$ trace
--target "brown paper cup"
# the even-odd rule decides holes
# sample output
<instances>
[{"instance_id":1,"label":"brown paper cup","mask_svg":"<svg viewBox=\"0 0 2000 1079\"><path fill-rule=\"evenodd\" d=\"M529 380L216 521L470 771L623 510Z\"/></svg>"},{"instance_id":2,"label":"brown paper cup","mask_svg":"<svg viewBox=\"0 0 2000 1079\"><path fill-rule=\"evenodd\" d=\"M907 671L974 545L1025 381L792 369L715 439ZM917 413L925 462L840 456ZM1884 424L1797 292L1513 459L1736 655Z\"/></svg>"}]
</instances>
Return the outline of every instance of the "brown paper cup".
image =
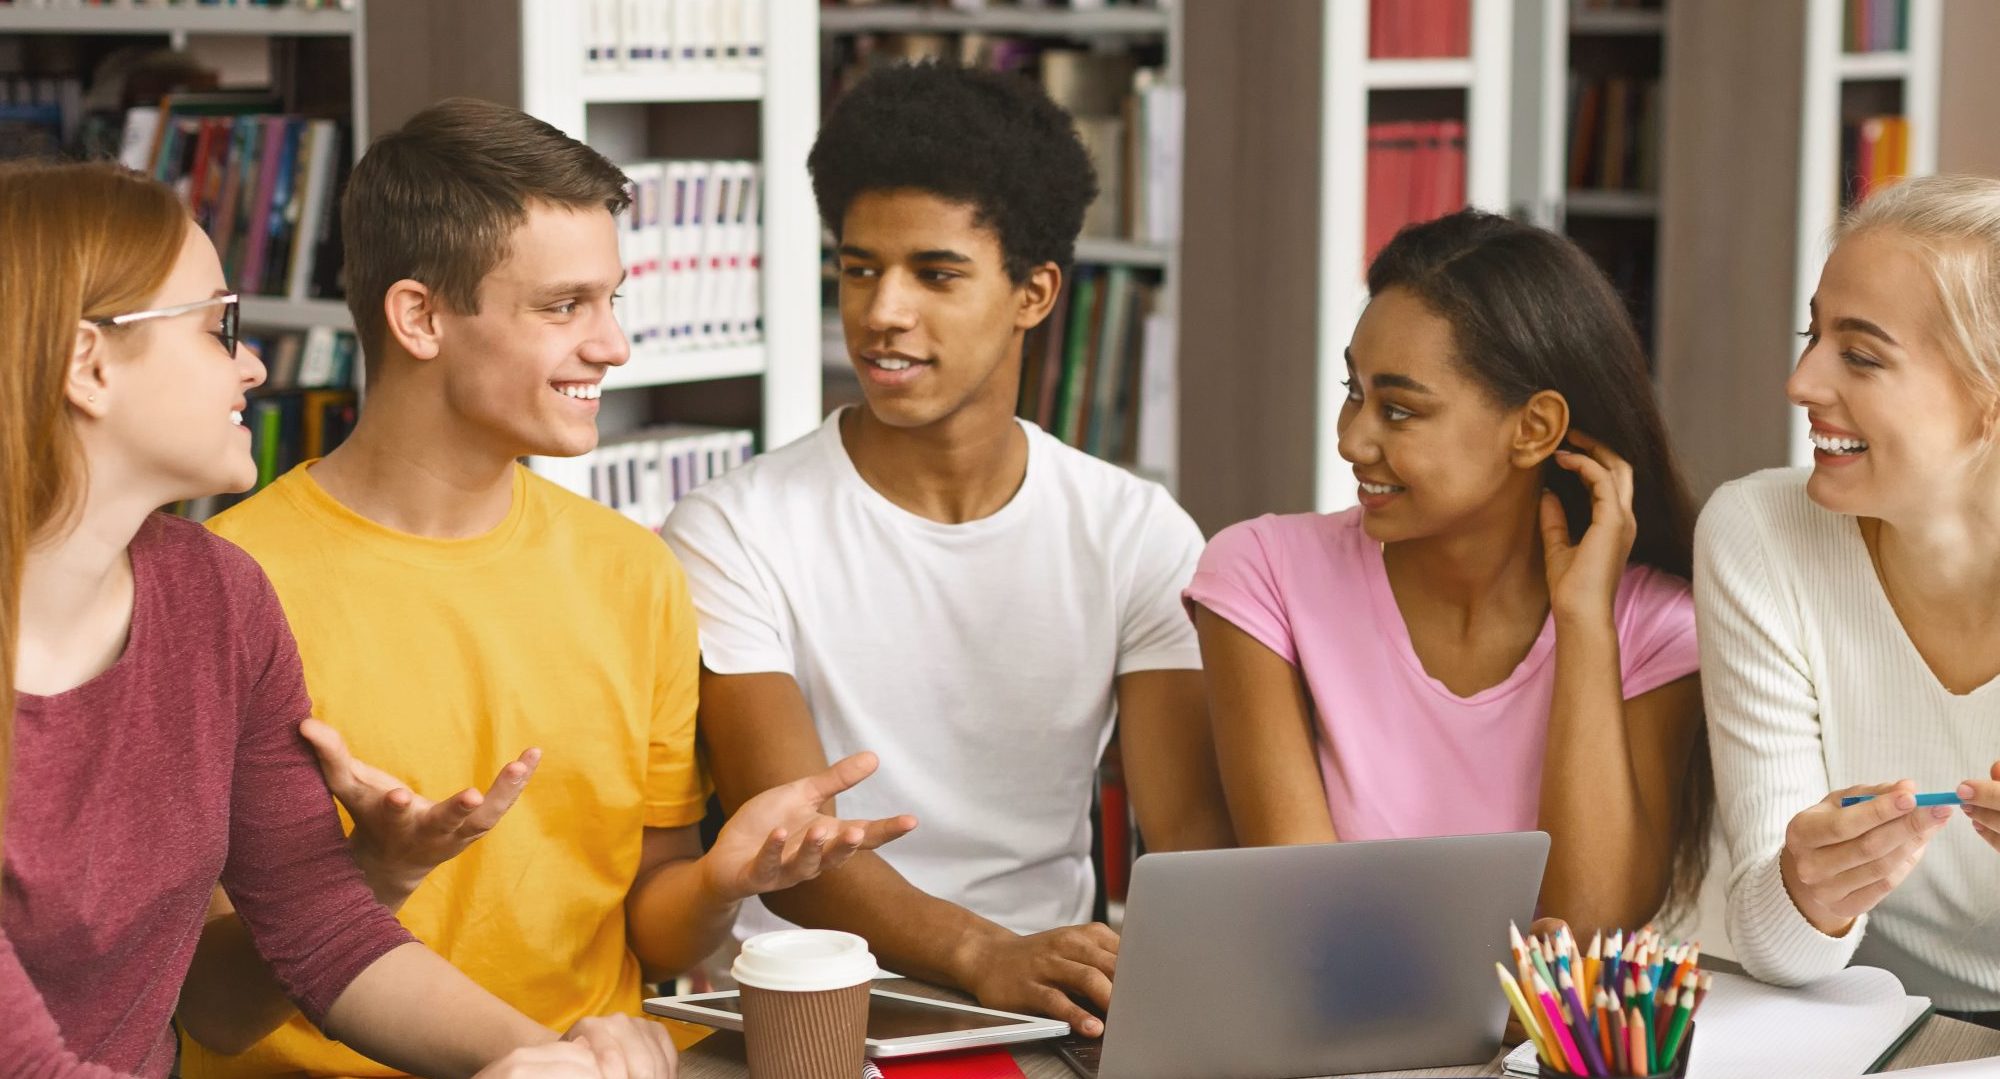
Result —
<instances>
[{"instance_id":1,"label":"brown paper cup","mask_svg":"<svg viewBox=\"0 0 2000 1079\"><path fill-rule=\"evenodd\" d=\"M740 987L750 1079L855 1079L861 1074L871 981L840 989L811 992L768 990L745 985Z\"/></svg>"}]
</instances>

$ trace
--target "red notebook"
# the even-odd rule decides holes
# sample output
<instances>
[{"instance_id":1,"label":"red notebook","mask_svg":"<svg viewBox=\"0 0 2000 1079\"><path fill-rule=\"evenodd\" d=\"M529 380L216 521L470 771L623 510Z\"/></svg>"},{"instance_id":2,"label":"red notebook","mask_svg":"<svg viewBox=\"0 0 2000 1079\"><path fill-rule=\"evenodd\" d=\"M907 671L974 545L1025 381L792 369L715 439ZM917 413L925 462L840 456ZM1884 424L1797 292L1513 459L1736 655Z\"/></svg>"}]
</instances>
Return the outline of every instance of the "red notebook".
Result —
<instances>
[{"instance_id":1,"label":"red notebook","mask_svg":"<svg viewBox=\"0 0 2000 1079\"><path fill-rule=\"evenodd\" d=\"M1026 1079L1008 1052L997 1049L980 1049L954 1053L892 1058L870 1061L884 1079Z\"/></svg>"}]
</instances>

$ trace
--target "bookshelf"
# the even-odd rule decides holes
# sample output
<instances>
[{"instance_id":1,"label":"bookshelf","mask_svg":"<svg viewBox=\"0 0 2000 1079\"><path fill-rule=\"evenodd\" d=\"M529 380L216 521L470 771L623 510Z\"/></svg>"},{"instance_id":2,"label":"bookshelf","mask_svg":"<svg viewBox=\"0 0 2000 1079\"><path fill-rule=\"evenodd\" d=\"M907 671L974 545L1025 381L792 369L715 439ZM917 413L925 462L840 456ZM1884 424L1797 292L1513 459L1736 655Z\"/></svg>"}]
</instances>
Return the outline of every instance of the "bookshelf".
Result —
<instances>
[{"instance_id":1,"label":"bookshelf","mask_svg":"<svg viewBox=\"0 0 2000 1079\"><path fill-rule=\"evenodd\" d=\"M1122 329L1082 347L1091 357L1080 364L1066 341L1071 308L1066 299L1025 345L1022 412L1065 440L1175 487L1180 463L1172 353L1180 281L1179 209L1172 197L1151 192L1160 182L1150 170L1141 181L1131 175L1148 162L1155 122L1133 104L1144 97L1129 71L1122 73L1123 112L1055 97L1080 118L1080 127L1098 165L1101 184L1116 193L1118 228L1111 230L1088 219L1076 246L1076 271L1065 284L1071 299L1085 294L1081 283L1092 277L1092 303L1127 312ZM1181 84L1182 18L1178 4L1153 4L1077 9L992 3L982 7L944 7L897 1L820 7L822 63L832 79L822 91L831 100L859 68L883 58L951 54L964 61L1016 69L1054 85L1042 70L1047 49L1084 53L1077 66L1129 64L1170 97ZM823 343L828 405L860 400L860 389L849 367L829 279L823 294ZM1079 377L1092 386L1112 371L1118 407L1093 406L1094 388L1082 392L1081 415L1057 403ZM1157 198L1175 225L1156 235L1147 211ZM1080 92L1095 99L1109 82ZM1174 165L1166 170L1175 183L1181 170Z\"/></svg>"},{"instance_id":2,"label":"bookshelf","mask_svg":"<svg viewBox=\"0 0 2000 1079\"><path fill-rule=\"evenodd\" d=\"M1665 54L1668 47L1667 7L1679 0L1653 0L1645 8L1604 0L1521 0L1515 35L1519 150L1512 164L1515 214L1571 237L1603 268L1627 303L1649 355L1654 354L1660 231L1667 225L1662 216L1658 179Z\"/></svg>"},{"instance_id":3,"label":"bookshelf","mask_svg":"<svg viewBox=\"0 0 2000 1079\"><path fill-rule=\"evenodd\" d=\"M1371 59L1371 4L1365 0L1268 0L1264 19L1244 21L1225 5L1190 4L1185 8L1187 143L1204 151L1187 156L1183 262L1202 267L1203 281L1182 291L1183 332L1178 370L1181 406L1181 500L1206 532L1266 512L1333 511L1353 503L1352 470L1339 458L1337 423L1343 401L1344 351L1366 299L1364 272L1370 236L1370 128L1407 121L1463 123L1463 201L1502 212L1508 206L1513 135L1514 4L1509 0L1471 0L1462 56Z\"/></svg>"},{"instance_id":4,"label":"bookshelf","mask_svg":"<svg viewBox=\"0 0 2000 1079\"><path fill-rule=\"evenodd\" d=\"M348 48L347 120L351 134L348 158L352 161L366 141L367 55L364 0L353 0L344 8L315 8L178 4L170 6L48 6L0 5L0 35L53 35L120 38L158 37L177 52L200 48L205 41L224 39L344 39ZM352 323L342 300L244 294L241 317L249 330L302 331L320 328L351 331Z\"/></svg>"},{"instance_id":5,"label":"bookshelf","mask_svg":"<svg viewBox=\"0 0 2000 1079\"><path fill-rule=\"evenodd\" d=\"M1846 0L1804 0L1748 6L1723 0L1672 0L1666 18L1673 47L1666 56L1661 216L1677 225L1661 233L1657 376L1664 411L1697 495L1756 469L1811 461L1803 413L1788 404L1782 386L1798 354L1797 341L1844 197L1843 126L1892 112L1907 122L1906 175L1933 172L1938 162L1944 0L1901 0L1908 14L1899 47L1871 53L1846 48Z\"/></svg>"},{"instance_id":6,"label":"bookshelf","mask_svg":"<svg viewBox=\"0 0 2000 1079\"><path fill-rule=\"evenodd\" d=\"M762 162L761 341L694 348L636 344L628 363L607 373L599 426L607 442L668 420L751 427L762 450L777 447L813 430L821 419L818 325L819 272L818 229L805 163L819 115L817 7L811 0L764 0L763 62L629 70L593 70L585 61L589 20L584 5L567 0L397 0L393 12L380 4L370 13L371 32L392 41L374 54L378 91L370 101L375 126L386 130L438 98L461 93L515 105L587 143L621 165L657 158L751 159Z\"/></svg>"}]
</instances>

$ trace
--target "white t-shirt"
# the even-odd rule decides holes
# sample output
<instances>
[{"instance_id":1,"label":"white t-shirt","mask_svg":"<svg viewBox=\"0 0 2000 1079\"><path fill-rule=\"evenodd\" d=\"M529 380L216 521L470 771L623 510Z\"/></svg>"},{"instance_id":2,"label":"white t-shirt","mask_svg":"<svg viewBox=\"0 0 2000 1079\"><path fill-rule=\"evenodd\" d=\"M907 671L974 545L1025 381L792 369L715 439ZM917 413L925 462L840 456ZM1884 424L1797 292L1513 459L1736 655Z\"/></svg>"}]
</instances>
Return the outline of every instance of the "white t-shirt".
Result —
<instances>
[{"instance_id":1,"label":"white t-shirt","mask_svg":"<svg viewBox=\"0 0 2000 1079\"><path fill-rule=\"evenodd\" d=\"M1179 601L1203 546L1198 528L1162 487L1079 452L1023 421L1029 447L1025 483L1005 507L983 519L956 525L933 522L894 505L862 480L844 449L837 412L818 431L701 487L675 507L665 535L684 566L699 617L703 663L717 674L786 672L798 682L830 759L869 749L882 759L878 773L838 800L843 816L869 818L915 813L921 826L881 852L915 886L1021 933L1087 921L1093 891L1088 814L1096 768L1113 727L1116 676L1143 670L1200 668L1198 644ZM742 937L786 924L752 900L736 927Z\"/></svg>"}]
</instances>

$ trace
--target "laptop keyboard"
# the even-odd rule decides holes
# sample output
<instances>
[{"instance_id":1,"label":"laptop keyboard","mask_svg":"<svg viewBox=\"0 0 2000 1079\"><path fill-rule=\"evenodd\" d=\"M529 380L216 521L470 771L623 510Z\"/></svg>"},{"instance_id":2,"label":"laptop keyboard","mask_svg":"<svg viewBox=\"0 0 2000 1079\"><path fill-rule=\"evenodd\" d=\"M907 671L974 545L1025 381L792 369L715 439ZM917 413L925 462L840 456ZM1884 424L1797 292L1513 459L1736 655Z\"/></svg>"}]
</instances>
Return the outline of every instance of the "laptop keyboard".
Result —
<instances>
[{"instance_id":1,"label":"laptop keyboard","mask_svg":"<svg viewBox=\"0 0 2000 1079\"><path fill-rule=\"evenodd\" d=\"M1054 1042L1055 1049L1064 1062L1079 1076L1089 1079L1096 1079L1099 1073L1102 1040L1073 1034Z\"/></svg>"}]
</instances>

